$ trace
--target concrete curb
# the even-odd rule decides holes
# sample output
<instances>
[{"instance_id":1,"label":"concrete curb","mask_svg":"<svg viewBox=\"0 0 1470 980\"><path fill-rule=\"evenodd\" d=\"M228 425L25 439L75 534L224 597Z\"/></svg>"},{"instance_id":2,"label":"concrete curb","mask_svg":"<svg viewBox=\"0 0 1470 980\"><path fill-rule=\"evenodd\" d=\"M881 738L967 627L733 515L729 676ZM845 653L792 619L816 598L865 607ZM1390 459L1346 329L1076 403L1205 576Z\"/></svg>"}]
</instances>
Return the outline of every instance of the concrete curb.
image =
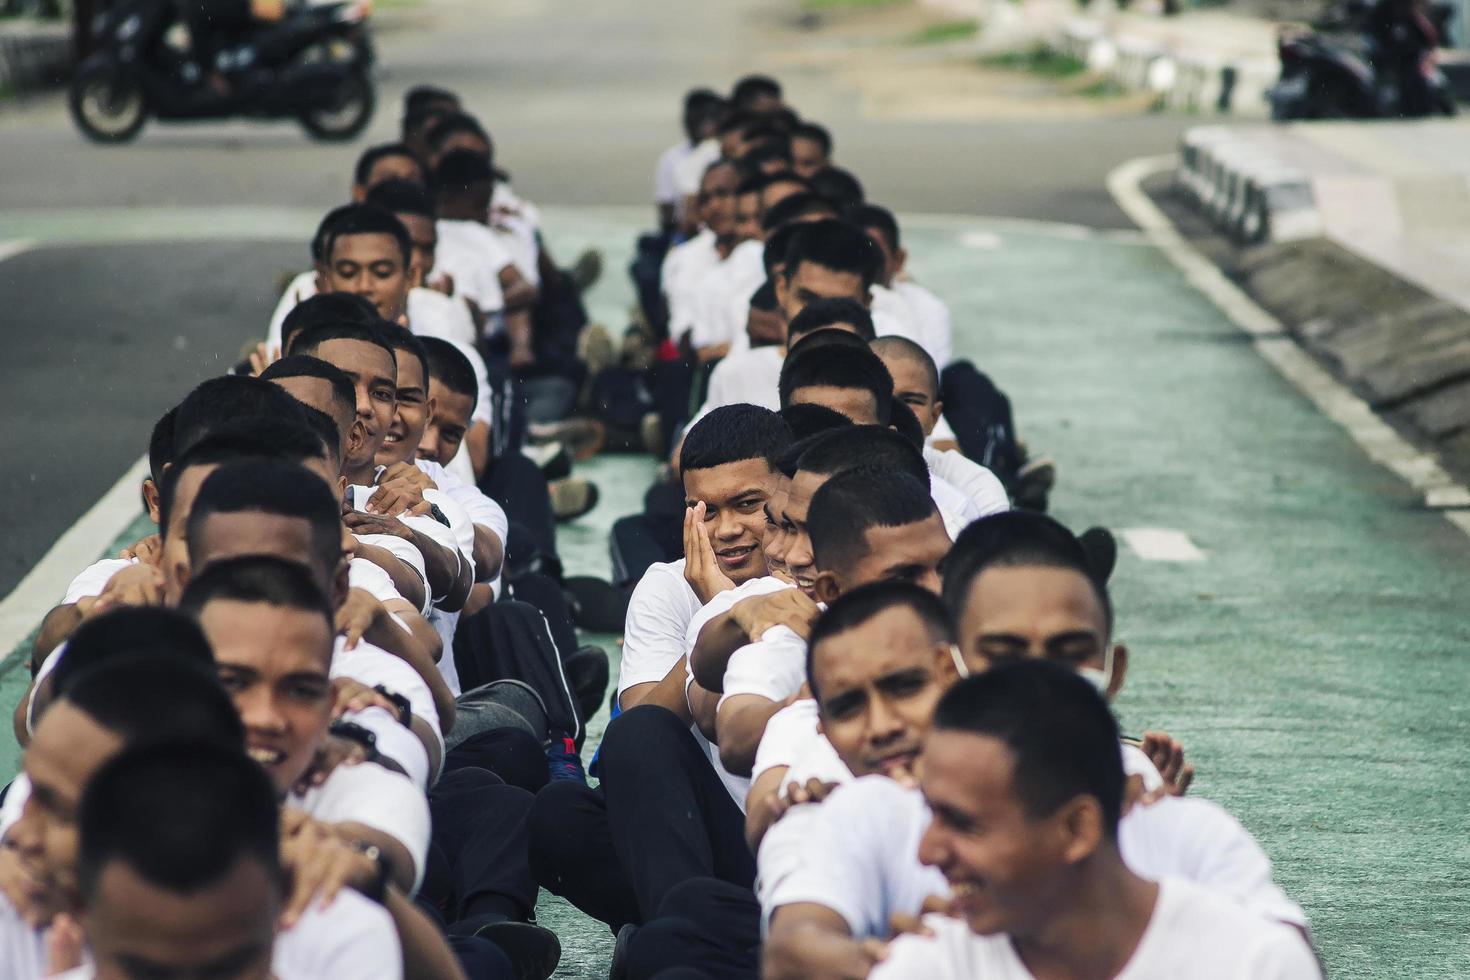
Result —
<instances>
[{"instance_id":1,"label":"concrete curb","mask_svg":"<svg viewBox=\"0 0 1470 980\"><path fill-rule=\"evenodd\" d=\"M38 88L55 83L65 78L73 60L70 25L37 22L32 24L12 26L0 32L0 88L19 91Z\"/></svg>"},{"instance_id":2,"label":"concrete curb","mask_svg":"<svg viewBox=\"0 0 1470 980\"><path fill-rule=\"evenodd\" d=\"M1179 167L1176 172L1177 185L1217 228L1238 245L1285 242L1320 236L1324 230L1311 177L1254 133L1223 126L1207 126L1188 130L1181 139Z\"/></svg>"}]
</instances>

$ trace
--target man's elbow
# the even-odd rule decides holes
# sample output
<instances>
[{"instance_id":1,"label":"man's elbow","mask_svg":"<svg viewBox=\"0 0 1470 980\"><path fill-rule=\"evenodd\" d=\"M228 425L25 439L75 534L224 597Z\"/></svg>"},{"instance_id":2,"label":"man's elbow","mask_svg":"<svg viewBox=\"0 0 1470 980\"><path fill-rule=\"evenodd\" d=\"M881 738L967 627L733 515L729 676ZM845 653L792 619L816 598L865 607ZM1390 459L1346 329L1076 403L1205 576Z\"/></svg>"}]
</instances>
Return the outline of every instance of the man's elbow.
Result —
<instances>
[{"instance_id":1,"label":"man's elbow","mask_svg":"<svg viewBox=\"0 0 1470 980\"><path fill-rule=\"evenodd\" d=\"M742 736L728 736L720 743L720 756L722 765L731 774L740 777L749 777L752 772L756 746L748 739Z\"/></svg>"}]
</instances>

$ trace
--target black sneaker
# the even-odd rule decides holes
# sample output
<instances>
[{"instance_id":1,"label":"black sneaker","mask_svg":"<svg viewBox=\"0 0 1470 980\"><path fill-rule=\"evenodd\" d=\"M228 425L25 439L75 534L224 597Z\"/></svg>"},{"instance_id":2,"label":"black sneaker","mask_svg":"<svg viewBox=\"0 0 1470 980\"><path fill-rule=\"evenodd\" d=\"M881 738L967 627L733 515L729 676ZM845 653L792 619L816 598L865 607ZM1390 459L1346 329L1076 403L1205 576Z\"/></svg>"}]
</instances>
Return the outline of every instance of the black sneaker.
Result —
<instances>
[{"instance_id":1,"label":"black sneaker","mask_svg":"<svg viewBox=\"0 0 1470 980\"><path fill-rule=\"evenodd\" d=\"M1095 575L1104 583L1108 581L1115 567L1117 558L1117 545L1114 535L1106 528L1094 525L1078 535L1079 541L1087 555Z\"/></svg>"},{"instance_id":2,"label":"black sneaker","mask_svg":"<svg viewBox=\"0 0 1470 980\"><path fill-rule=\"evenodd\" d=\"M562 583L564 592L569 596L574 624L584 629L596 632L619 634L624 631L629 595L602 579L591 576L567 576Z\"/></svg>"},{"instance_id":3,"label":"black sneaker","mask_svg":"<svg viewBox=\"0 0 1470 980\"><path fill-rule=\"evenodd\" d=\"M609 659L603 648L591 645L584 645L562 662L563 671L573 691L580 716L584 723L597 713L608 688L610 676Z\"/></svg>"},{"instance_id":4,"label":"black sneaker","mask_svg":"<svg viewBox=\"0 0 1470 980\"><path fill-rule=\"evenodd\" d=\"M502 951L511 962L516 980L548 980L555 971L561 957L561 948L557 936L549 930L534 924L511 920L501 915L491 914L460 921L450 925L446 931L451 935L476 937L489 941Z\"/></svg>"},{"instance_id":5,"label":"black sneaker","mask_svg":"<svg viewBox=\"0 0 1470 980\"><path fill-rule=\"evenodd\" d=\"M626 961L631 940L639 927L632 923L627 923L617 933L609 971L609 980L628 980L628 967Z\"/></svg>"}]
</instances>

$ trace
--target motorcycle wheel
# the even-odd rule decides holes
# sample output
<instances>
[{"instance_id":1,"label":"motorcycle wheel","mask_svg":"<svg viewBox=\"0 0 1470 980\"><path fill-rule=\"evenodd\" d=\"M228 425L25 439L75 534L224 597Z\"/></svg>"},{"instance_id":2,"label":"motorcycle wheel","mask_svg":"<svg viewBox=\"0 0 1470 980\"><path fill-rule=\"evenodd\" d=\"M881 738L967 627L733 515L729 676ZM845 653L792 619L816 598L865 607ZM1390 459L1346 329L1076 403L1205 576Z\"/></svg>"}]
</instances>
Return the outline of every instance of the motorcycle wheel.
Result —
<instances>
[{"instance_id":1,"label":"motorcycle wheel","mask_svg":"<svg viewBox=\"0 0 1470 980\"><path fill-rule=\"evenodd\" d=\"M339 142L353 139L369 124L374 113L376 97L373 83L365 71L359 69L347 73L339 84L333 105L303 110L298 117L301 125L312 138L322 141Z\"/></svg>"},{"instance_id":2,"label":"motorcycle wheel","mask_svg":"<svg viewBox=\"0 0 1470 980\"><path fill-rule=\"evenodd\" d=\"M148 106L146 92L137 73L115 63L99 62L79 69L69 88L68 105L74 122L84 135L93 142L111 144L127 142L136 136L147 120Z\"/></svg>"}]
</instances>

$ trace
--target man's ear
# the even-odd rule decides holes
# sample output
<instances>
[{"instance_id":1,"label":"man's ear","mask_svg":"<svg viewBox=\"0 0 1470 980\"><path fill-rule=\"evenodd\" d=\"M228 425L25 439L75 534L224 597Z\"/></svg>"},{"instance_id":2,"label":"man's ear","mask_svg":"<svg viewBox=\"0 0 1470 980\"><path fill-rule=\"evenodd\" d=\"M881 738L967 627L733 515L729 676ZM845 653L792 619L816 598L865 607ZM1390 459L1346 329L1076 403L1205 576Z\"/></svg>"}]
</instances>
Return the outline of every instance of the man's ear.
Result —
<instances>
[{"instance_id":1,"label":"man's ear","mask_svg":"<svg viewBox=\"0 0 1470 980\"><path fill-rule=\"evenodd\" d=\"M907 253L906 249L900 248L895 252L894 263L894 279L898 278L903 272L905 268L907 259Z\"/></svg>"},{"instance_id":2,"label":"man's ear","mask_svg":"<svg viewBox=\"0 0 1470 980\"><path fill-rule=\"evenodd\" d=\"M1116 697L1123 687L1128 667L1128 648L1123 644L1119 643L1114 646L1112 674L1106 696L1110 700Z\"/></svg>"},{"instance_id":3,"label":"man's ear","mask_svg":"<svg viewBox=\"0 0 1470 980\"><path fill-rule=\"evenodd\" d=\"M354 182L352 186L350 195L352 203L359 204L364 203L367 195L367 188L360 184Z\"/></svg>"},{"instance_id":4,"label":"man's ear","mask_svg":"<svg viewBox=\"0 0 1470 980\"><path fill-rule=\"evenodd\" d=\"M159 489L151 477L147 477L142 482L141 491L144 508L153 524L157 526L160 515L159 509L160 503Z\"/></svg>"},{"instance_id":5,"label":"man's ear","mask_svg":"<svg viewBox=\"0 0 1470 980\"><path fill-rule=\"evenodd\" d=\"M959 672L951 645L945 644L935 645L934 651L937 666L936 672L943 687L947 688L960 679Z\"/></svg>"},{"instance_id":6,"label":"man's ear","mask_svg":"<svg viewBox=\"0 0 1470 980\"><path fill-rule=\"evenodd\" d=\"M327 285L326 266L322 263L318 263L315 268L316 275L314 283L316 289L318 293L328 292Z\"/></svg>"},{"instance_id":7,"label":"man's ear","mask_svg":"<svg viewBox=\"0 0 1470 980\"><path fill-rule=\"evenodd\" d=\"M836 575L828 570L818 573L813 585L815 595L818 601L829 604L841 595L842 589Z\"/></svg>"},{"instance_id":8,"label":"man's ear","mask_svg":"<svg viewBox=\"0 0 1470 980\"><path fill-rule=\"evenodd\" d=\"M332 591L332 601L334 610L339 608L345 603L350 586L349 577L349 562L345 557L340 561L334 575Z\"/></svg>"},{"instance_id":9,"label":"man's ear","mask_svg":"<svg viewBox=\"0 0 1470 980\"><path fill-rule=\"evenodd\" d=\"M1075 864L1093 855L1107 837L1104 827L1104 819L1101 807L1097 799L1089 795L1079 795L1065 803L1050 819L1057 821L1058 832L1062 835L1060 851L1063 858L1068 864Z\"/></svg>"},{"instance_id":10,"label":"man's ear","mask_svg":"<svg viewBox=\"0 0 1470 980\"><path fill-rule=\"evenodd\" d=\"M772 278L777 304L777 309L782 312L783 319L785 319L784 313L786 305L786 299L789 293L789 284L782 269L778 268L772 272Z\"/></svg>"},{"instance_id":11,"label":"man's ear","mask_svg":"<svg viewBox=\"0 0 1470 980\"><path fill-rule=\"evenodd\" d=\"M344 448L343 454L344 466L347 459L353 458L360 454L365 444L366 437L364 424L360 418L355 418L352 426L349 431L347 444Z\"/></svg>"}]
</instances>

